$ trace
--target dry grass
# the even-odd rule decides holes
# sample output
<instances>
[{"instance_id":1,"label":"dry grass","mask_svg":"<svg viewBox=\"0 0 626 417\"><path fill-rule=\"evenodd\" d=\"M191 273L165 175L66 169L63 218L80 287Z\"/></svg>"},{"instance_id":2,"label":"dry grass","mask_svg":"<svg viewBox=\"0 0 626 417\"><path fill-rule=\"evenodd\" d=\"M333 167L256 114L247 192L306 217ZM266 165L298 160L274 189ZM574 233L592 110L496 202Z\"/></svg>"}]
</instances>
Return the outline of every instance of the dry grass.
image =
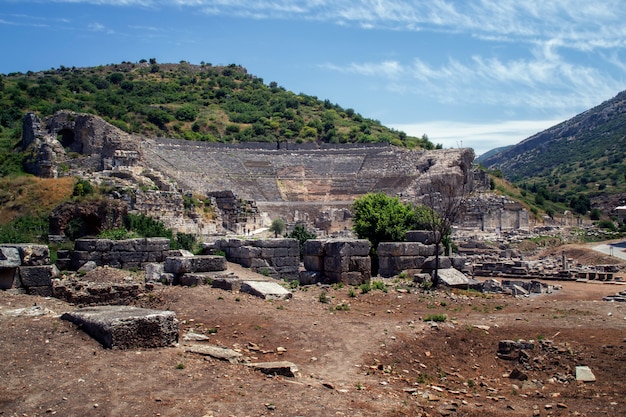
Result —
<instances>
[{"instance_id":1,"label":"dry grass","mask_svg":"<svg viewBox=\"0 0 626 417\"><path fill-rule=\"evenodd\" d=\"M21 176L19 177L0 178L0 224L7 224L19 215L33 215L50 211L62 202L70 198L72 194L74 185L76 180L72 177L65 177L57 179L43 179L30 176Z\"/></svg>"}]
</instances>

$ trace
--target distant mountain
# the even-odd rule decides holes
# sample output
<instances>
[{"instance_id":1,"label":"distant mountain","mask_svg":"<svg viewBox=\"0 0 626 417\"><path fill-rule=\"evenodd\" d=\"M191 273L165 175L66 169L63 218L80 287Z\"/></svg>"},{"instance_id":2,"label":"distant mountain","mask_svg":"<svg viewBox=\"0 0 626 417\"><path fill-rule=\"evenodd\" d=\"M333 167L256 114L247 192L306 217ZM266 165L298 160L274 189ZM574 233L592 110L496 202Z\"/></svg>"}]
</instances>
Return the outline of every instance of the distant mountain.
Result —
<instances>
[{"instance_id":1,"label":"distant mountain","mask_svg":"<svg viewBox=\"0 0 626 417\"><path fill-rule=\"evenodd\" d=\"M487 168L500 170L506 178L518 184L540 186L551 192L566 195L576 193L617 193L626 191L626 90L613 98L562 123L536 134L509 148L500 151L481 159L482 164Z\"/></svg>"}]
</instances>

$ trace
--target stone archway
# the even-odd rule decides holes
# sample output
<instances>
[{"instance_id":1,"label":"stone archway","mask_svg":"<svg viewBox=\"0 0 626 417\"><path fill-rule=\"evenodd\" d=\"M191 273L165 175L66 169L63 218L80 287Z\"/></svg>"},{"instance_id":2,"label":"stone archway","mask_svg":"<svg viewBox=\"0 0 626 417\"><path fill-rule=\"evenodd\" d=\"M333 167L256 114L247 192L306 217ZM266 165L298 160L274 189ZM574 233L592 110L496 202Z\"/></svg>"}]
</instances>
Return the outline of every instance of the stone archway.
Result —
<instances>
[{"instance_id":1,"label":"stone archway","mask_svg":"<svg viewBox=\"0 0 626 417\"><path fill-rule=\"evenodd\" d=\"M67 151L73 152L82 153L83 149L83 144L75 140L75 134L73 130L68 128L63 128L57 132L57 139Z\"/></svg>"}]
</instances>

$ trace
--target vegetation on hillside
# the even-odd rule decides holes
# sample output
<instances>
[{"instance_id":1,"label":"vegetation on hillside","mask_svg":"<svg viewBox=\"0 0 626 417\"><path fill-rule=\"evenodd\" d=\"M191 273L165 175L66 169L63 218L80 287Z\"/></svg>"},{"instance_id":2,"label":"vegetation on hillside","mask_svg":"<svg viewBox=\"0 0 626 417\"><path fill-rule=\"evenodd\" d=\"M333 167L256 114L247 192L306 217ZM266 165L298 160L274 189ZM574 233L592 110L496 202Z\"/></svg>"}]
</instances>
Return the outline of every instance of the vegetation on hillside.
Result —
<instances>
[{"instance_id":1,"label":"vegetation on hillside","mask_svg":"<svg viewBox=\"0 0 626 417\"><path fill-rule=\"evenodd\" d=\"M626 91L598 106L556 126L539 133L512 147L505 149L498 153L481 157L480 162L492 170L498 170L508 179L524 190L539 196L539 200L562 205L582 214L587 213L591 208L588 202L595 195L619 194L626 195Z\"/></svg>"},{"instance_id":2,"label":"vegetation on hillside","mask_svg":"<svg viewBox=\"0 0 626 417\"><path fill-rule=\"evenodd\" d=\"M316 97L287 91L275 82L265 84L263 79L249 74L246 69L238 65L216 66L209 64L193 65L182 61L178 64L160 64L153 60L86 68L60 68L39 72L0 74L0 176L20 171L20 156L13 151L21 136L21 119L25 113L31 111L44 118L64 109L98 115L125 131L152 137L168 137L191 140L232 143L253 141L257 142L388 143L399 146L433 148L427 137L420 138L408 137L405 133L384 127L377 121L365 118L355 111Z\"/></svg>"}]
</instances>

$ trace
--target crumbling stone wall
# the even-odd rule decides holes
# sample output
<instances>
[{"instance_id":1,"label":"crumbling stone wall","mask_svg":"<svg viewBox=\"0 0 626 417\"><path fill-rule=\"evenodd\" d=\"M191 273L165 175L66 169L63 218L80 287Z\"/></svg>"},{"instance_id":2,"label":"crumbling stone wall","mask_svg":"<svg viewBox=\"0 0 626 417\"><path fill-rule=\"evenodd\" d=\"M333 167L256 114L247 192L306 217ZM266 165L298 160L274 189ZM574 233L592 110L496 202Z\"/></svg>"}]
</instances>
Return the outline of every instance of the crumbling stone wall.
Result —
<instances>
[{"instance_id":1,"label":"crumbling stone wall","mask_svg":"<svg viewBox=\"0 0 626 417\"><path fill-rule=\"evenodd\" d=\"M63 269L77 270L91 260L98 266L107 265L114 268L130 269L135 268L142 268L145 264L164 261L170 249L170 242L168 238L145 238L118 240L85 238L75 240L75 251L60 252L57 264Z\"/></svg>"},{"instance_id":2,"label":"crumbling stone wall","mask_svg":"<svg viewBox=\"0 0 626 417\"><path fill-rule=\"evenodd\" d=\"M298 279L299 265L300 261L299 256L299 242L295 239L285 238L281 239L247 240L241 239L222 239L215 242L215 250L224 252L228 261L239 264L261 274L271 276L278 279L293 280Z\"/></svg>"},{"instance_id":3,"label":"crumbling stone wall","mask_svg":"<svg viewBox=\"0 0 626 417\"><path fill-rule=\"evenodd\" d=\"M364 239L331 239L327 240L313 239L305 241L303 246L304 266L307 271L300 274L300 281L304 284L310 284L316 282L343 283L349 285L358 285L368 282L371 277L371 260L369 254L371 245L369 241Z\"/></svg>"},{"instance_id":4,"label":"crumbling stone wall","mask_svg":"<svg viewBox=\"0 0 626 417\"><path fill-rule=\"evenodd\" d=\"M52 296L52 279L57 277L60 274L58 268L50 263L50 253L47 245L27 244L6 244L0 245L0 289L14 289L18 291L33 295L48 296Z\"/></svg>"}]
</instances>

